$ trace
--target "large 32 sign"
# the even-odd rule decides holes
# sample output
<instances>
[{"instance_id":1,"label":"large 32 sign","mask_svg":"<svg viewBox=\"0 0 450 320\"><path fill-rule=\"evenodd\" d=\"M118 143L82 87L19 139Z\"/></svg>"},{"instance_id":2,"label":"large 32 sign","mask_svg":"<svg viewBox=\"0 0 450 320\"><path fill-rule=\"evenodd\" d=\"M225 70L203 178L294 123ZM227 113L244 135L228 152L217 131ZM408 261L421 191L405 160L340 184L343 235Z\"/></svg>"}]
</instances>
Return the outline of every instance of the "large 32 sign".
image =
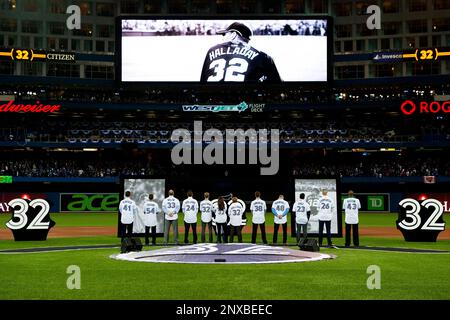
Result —
<instances>
[{"instance_id":1,"label":"large 32 sign","mask_svg":"<svg viewBox=\"0 0 450 320\"><path fill-rule=\"evenodd\" d=\"M414 199L409 198L400 201L399 206L400 208L399 213L399 217L397 221L397 227L402 233L406 241L412 241L435 242L440 232L445 230L445 223L443 219L444 208L440 201L433 199L429 199L425 200L420 203Z\"/></svg>"},{"instance_id":2,"label":"large 32 sign","mask_svg":"<svg viewBox=\"0 0 450 320\"><path fill-rule=\"evenodd\" d=\"M31 201L26 201L28 200L18 198L10 201L8 205L12 210L12 218L5 224L12 232L16 241L33 241L46 240L49 231L55 224L55 222L51 220L49 215L50 205L45 199L35 199Z\"/></svg>"}]
</instances>

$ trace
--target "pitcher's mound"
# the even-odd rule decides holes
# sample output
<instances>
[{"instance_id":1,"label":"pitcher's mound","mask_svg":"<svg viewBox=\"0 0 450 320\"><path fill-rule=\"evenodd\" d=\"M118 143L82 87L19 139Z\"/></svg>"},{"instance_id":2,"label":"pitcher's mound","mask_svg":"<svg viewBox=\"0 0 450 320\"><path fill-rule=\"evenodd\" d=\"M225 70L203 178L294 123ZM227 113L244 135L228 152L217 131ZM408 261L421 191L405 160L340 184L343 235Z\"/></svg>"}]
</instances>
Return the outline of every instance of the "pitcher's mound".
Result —
<instances>
[{"instance_id":1,"label":"pitcher's mound","mask_svg":"<svg viewBox=\"0 0 450 320\"><path fill-rule=\"evenodd\" d=\"M316 252L309 252L282 247L248 244L198 244L194 245L166 248L157 250L153 250L112 255L112 259L141 262L173 263L213 264L249 264L303 262L316 261L335 258L335 256Z\"/></svg>"}]
</instances>

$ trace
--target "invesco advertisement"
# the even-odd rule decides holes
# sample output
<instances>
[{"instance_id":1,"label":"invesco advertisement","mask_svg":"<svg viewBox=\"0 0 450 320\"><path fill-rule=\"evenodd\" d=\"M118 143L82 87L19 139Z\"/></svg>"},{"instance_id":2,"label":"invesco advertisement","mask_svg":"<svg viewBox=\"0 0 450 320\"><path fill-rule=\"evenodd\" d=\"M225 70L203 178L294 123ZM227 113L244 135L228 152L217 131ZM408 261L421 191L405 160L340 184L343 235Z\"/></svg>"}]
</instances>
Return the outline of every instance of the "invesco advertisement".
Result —
<instances>
[{"instance_id":1,"label":"invesco advertisement","mask_svg":"<svg viewBox=\"0 0 450 320\"><path fill-rule=\"evenodd\" d=\"M60 193L60 212L73 212L90 213L113 212L117 210L119 203L119 193Z\"/></svg>"}]
</instances>

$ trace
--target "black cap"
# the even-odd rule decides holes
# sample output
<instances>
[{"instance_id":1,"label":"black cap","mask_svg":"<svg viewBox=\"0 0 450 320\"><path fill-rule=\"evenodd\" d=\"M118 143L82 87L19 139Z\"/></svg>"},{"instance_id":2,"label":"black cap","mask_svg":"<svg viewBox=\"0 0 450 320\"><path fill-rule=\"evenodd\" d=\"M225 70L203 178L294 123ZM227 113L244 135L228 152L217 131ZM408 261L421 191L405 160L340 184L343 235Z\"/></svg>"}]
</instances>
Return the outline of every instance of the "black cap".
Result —
<instances>
[{"instance_id":1,"label":"black cap","mask_svg":"<svg viewBox=\"0 0 450 320\"><path fill-rule=\"evenodd\" d=\"M248 40L250 40L250 38L253 34L251 29L244 24L238 22L234 22L224 30L221 30L216 33L221 34L234 31L244 38Z\"/></svg>"}]
</instances>

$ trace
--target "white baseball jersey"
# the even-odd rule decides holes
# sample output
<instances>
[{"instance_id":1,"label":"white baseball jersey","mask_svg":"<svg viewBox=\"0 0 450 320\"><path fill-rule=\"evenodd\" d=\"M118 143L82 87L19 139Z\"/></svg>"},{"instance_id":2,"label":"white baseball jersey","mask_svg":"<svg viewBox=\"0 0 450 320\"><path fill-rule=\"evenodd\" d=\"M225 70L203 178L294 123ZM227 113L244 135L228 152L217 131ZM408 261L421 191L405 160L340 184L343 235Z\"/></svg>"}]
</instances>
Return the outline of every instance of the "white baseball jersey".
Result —
<instances>
[{"instance_id":1,"label":"white baseball jersey","mask_svg":"<svg viewBox=\"0 0 450 320\"><path fill-rule=\"evenodd\" d=\"M214 223L226 223L227 221L227 207L228 207L226 203L224 203L224 209L222 210L219 209L217 203L215 203L213 207L213 211L215 215Z\"/></svg>"},{"instance_id":2,"label":"white baseball jersey","mask_svg":"<svg viewBox=\"0 0 450 320\"><path fill-rule=\"evenodd\" d=\"M243 207L242 206L240 203L236 202L237 203L232 203L228 208L228 214L230 218L230 225L233 226L241 226L242 222Z\"/></svg>"},{"instance_id":3,"label":"white baseball jersey","mask_svg":"<svg viewBox=\"0 0 450 320\"><path fill-rule=\"evenodd\" d=\"M182 206L182 210L184 214L184 222L189 223L197 223L197 216L199 208L198 201L192 198L193 197L189 197L183 201Z\"/></svg>"},{"instance_id":4,"label":"white baseball jersey","mask_svg":"<svg viewBox=\"0 0 450 320\"><path fill-rule=\"evenodd\" d=\"M289 211L290 206L289 206L288 202L283 199L279 199L275 201L274 201L272 205L272 212L275 211L276 215L275 217L274 215L274 223L278 224L282 224L287 223L287 214ZM277 215L284 215L281 219L277 217L279 216Z\"/></svg>"},{"instance_id":5,"label":"white baseball jersey","mask_svg":"<svg viewBox=\"0 0 450 320\"><path fill-rule=\"evenodd\" d=\"M332 199L328 196L321 196L323 197L319 198L318 205L318 220L325 221L331 221L333 212L334 212L335 206Z\"/></svg>"},{"instance_id":6,"label":"white baseball jersey","mask_svg":"<svg viewBox=\"0 0 450 320\"><path fill-rule=\"evenodd\" d=\"M128 196L122 200L121 201L119 205L119 211L121 214L121 223L124 224L130 224L134 222L134 216L137 212L137 207L135 201L131 200Z\"/></svg>"},{"instance_id":7,"label":"white baseball jersey","mask_svg":"<svg viewBox=\"0 0 450 320\"><path fill-rule=\"evenodd\" d=\"M359 199L355 198L348 198L343 201L343 210L345 210L345 223L350 224L358 224L359 222L359 209L361 209L361 205Z\"/></svg>"},{"instance_id":8,"label":"white baseball jersey","mask_svg":"<svg viewBox=\"0 0 450 320\"><path fill-rule=\"evenodd\" d=\"M212 212L213 206L211 201L207 199L206 199L200 202L201 222L207 223L211 222L212 218Z\"/></svg>"},{"instance_id":9,"label":"white baseball jersey","mask_svg":"<svg viewBox=\"0 0 450 320\"><path fill-rule=\"evenodd\" d=\"M243 207L243 211L244 213L246 209L246 205L245 202L239 199L238 200L238 201L237 203L241 204ZM232 200L229 200L228 202L228 206L229 206L233 203ZM242 201L242 203L240 202L239 201Z\"/></svg>"},{"instance_id":10,"label":"white baseball jersey","mask_svg":"<svg viewBox=\"0 0 450 320\"><path fill-rule=\"evenodd\" d=\"M168 220L177 220L178 218L178 213L180 209L180 201L176 198L172 196L169 196L163 200L162 207L162 209L165 214L165 219ZM172 216L168 215L172 213Z\"/></svg>"},{"instance_id":11,"label":"white baseball jersey","mask_svg":"<svg viewBox=\"0 0 450 320\"><path fill-rule=\"evenodd\" d=\"M252 223L255 224L263 224L265 221L265 213L267 209L266 202L260 198L256 198L256 199L252 201L250 206L250 210L252 213Z\"/></svg>"},{"instance_id":12,"label":"white baseball jersey","mask_svg":"<svg viewBox=\"0 0 450 320\"><path fill-rule=\"evenodd\" d=\"M245 201L238 199L237 198L237 203L241 205L242 207L242 212L243 210L241 221L241 225L244 226L245 226L247 221L245 211L246 213L246 206ZM231 200L229 200L228 205L229 206L234 202Z\"/></svg>"},{"instance_id":13,"label":"white baseball jersey","mask_svg":"<svg viewBox=\"0 0 450 320\"><path fill-rule=\"evenodd\" d=\"M160 209L158 204L156 202L147 200L146 202L145 200L143 207L144 221L144 225L148 227L153 227L157 225L157 214L160 213Z\"/></svg>"},{"instance_id":14,"label":"white baseball jersey","mask_svg":"<svg viewBox=\"0 0 450 320\"><path fill-rule=\"evenodd\" d=\"M296 223L299 224L306 224L308 223L308 219L307 212L311 211L310 205L303 199L301 199L296 202L295 202L293 206L292 211L295 212L296 218Z\"/></svg>"}]
</instances>

